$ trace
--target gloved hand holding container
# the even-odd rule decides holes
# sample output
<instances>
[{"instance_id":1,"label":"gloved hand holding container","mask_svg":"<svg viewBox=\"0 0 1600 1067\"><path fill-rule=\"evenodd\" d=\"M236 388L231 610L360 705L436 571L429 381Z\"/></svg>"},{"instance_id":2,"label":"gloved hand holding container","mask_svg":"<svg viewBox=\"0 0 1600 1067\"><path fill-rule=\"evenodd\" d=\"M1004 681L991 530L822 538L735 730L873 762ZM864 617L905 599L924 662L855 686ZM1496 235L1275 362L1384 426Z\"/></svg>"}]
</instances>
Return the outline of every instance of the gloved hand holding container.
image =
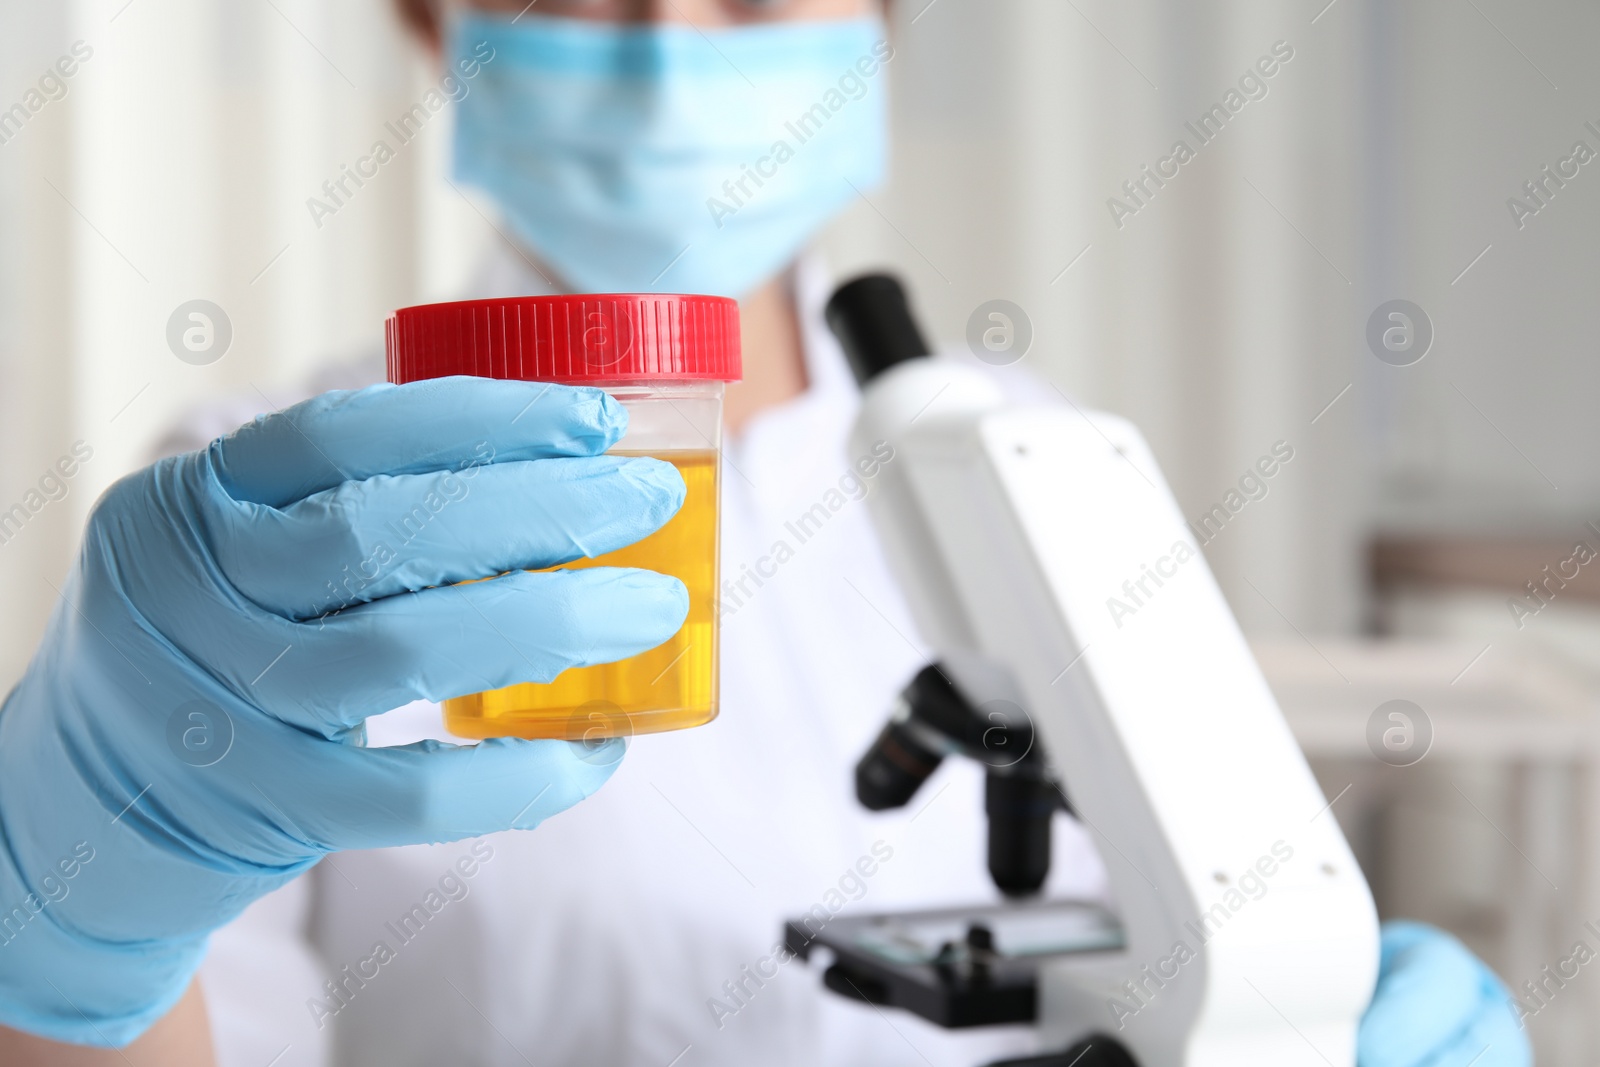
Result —
<instances>
[{"instance_id":1,"label":"gloved hand holding container","mask_svg":"<svg viewBox=\"0 0 1600 1067\"><path fill-rule=\"evenodd\" d=\"M717 612L721 421L724 384L740 379L741 357L738 306L731 298L687 295L609 294L476 300L400 309L387 323L388 376L395 383L458 375L601 387L622 404L630 416L626 435L610 450L615 454L653 457L671 462L683 477L688 492L680 512L655 534L620 550L567 563L565 567L616 566L645 568L678 577L688 589L691 604L685 625L664 644L623 661L567 670L548 684L526 683L445 700L445 721L450 732L469 739L502 736L588 740L693 727L711 721L718 712L718 629Z\"/></svg>"}]
</instances>

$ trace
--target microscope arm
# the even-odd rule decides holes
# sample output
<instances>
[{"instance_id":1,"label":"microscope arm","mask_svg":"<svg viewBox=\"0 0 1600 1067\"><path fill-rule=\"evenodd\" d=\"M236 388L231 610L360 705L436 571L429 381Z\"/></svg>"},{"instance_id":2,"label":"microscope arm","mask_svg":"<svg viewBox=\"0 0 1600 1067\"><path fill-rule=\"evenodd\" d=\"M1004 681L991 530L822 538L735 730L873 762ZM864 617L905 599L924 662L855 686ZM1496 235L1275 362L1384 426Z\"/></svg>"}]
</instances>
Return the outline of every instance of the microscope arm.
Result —
<instances>
[{"instance_id":1,"label":"microscope arm","mask_svg":"<svg viewBox=\"0 0 1600 1067\"><path fill-rule=\"evenodd\" d=\"M1063 1048L1093 1033L1111 1034L1146 1067L1351 1067L1358 1023L1372 992L1378 965L1378 923L1369 890L1162 475L1140 434L1123 419L1069 407L1011 408L979 369L919 355L914 326L868 326L840 291L829 314L865 386L853 447L887 441L895 451L868 493L873 519L920 630L975 704L998 671L1029 714L1082 822L1096 840L1125 933L1126 949L1052 961L1041 972L1038 1019L1046 1041ZM869 302L882 306L885 279L866 279L879 287Z\"/></svg>"}]
</instances>

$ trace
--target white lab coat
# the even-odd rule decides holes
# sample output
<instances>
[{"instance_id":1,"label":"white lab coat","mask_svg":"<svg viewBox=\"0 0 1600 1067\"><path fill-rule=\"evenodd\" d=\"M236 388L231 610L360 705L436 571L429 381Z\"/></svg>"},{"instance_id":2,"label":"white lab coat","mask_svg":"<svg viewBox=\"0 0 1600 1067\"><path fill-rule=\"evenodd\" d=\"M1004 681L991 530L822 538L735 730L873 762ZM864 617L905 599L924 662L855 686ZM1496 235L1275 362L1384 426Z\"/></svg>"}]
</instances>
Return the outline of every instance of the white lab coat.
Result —
<instances>
[{"instance_id":1,"label":"white lab coat","mask_svg":"<svg viewBox=\"0 0 1600 1067\"><path fill-rule=\"evenodd\" d=\"M856 406L854 383L819 314L827 283L818 268L797 271L810 388L794 401L763 413L728 444L723 479L723 575L736 581L786 540L794 555L733 598L723 623L722 716L707 727L635 739L614 778L592 798L531 832L505 832L475 842L337 854L215 935L202 975L224 1067L505 1065L966 1067L1033 1049L1029 1029L944 1032L911 1016L847 1001L823 989L819 966L771 958L784 921L821 904L851 914L997 900L985 869L982 778L975 767L948 760L904 812L868 814L853 799L852 766L881 727L894 694L928 658L882 558L864 504L848 497L846 437ZM1103 892L1102 868L1080 828L1058 818L1052 894L1097 896ZM436 706L415 704L369 722L370 744L393 744L443 734ZM329 999L324 983L370 958L380 940L394 953L363 986L347 979L348 1005ZM540 289L506 256L490 266L477 289L486 296ZM784 526L819 502L836 504L845 501L803 544ZM222 430L237 410L213 415L198 437ZM399 922L420 905L428 921Z\"/></svg>"}]
</instances>

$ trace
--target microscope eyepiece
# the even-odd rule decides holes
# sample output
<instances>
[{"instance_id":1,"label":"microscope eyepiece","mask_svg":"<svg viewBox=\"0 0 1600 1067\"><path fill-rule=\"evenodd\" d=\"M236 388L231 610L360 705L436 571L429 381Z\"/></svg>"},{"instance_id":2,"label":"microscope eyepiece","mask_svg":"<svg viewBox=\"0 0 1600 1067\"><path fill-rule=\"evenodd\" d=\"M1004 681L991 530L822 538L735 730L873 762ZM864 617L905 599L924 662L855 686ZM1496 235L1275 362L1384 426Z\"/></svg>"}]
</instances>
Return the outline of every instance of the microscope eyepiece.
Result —
<instances>
[{"instance_id":1,"label":"microscope eyepiece","mask_svg":"<svg viewBox=\"0 0 1600 1067\"><path fill-rule=\"evenodd\" d=\"M839 287L825 306L825 319L839 341L859 385L864 385L874 377L898 363L930 354L930 349L912 315L905 291L898 279L889 274L869 274L857 278Z\"/></svg>"}]
</instances>

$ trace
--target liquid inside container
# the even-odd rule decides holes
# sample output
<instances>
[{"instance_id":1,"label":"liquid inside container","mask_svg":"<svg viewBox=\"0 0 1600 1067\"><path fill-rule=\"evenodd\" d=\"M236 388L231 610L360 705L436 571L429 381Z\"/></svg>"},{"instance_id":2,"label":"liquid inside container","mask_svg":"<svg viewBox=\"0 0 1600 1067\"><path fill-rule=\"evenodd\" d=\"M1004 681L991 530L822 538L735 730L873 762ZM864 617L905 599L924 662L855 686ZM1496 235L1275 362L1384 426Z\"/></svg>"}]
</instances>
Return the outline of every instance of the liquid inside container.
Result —
<instances>
[{"instance_id":1,"label":"liquid inside container","mask_svg":"<svg viewBox=\"0 0 1600 1067\"><path fill-rule=\"evenodd\" d=\"M674 464L688 489L681 509L660 530L635 544L601 556L563 564L560 569L600 566L640 567L675 576L687 586L690 604L684 626L661 646L622 661L566 670L549 684L528 683L447 700L443 707L448 731L465 738L508 736L578 740L663 731L702 725L718 715L719 635L716 620L716 593L719 583L720 420L722 383L694 383L645 389L607 388L630 411L629 431L610 454L654 457Z\"/></svg>"},{"instance_id":2,"label":"liquid inside container","mask_svg":"<svg viewBox=\"0 0 1600 1067\"><path fill-rule=\"evenodd\" d=\"M561 569L613 566L642 568L678 577L688 589L689 609L684 626L663 644L619 662L568 669L548 683L526 683L445 700L444 719L450 733L472 739L507 736L591 741L703 725L718 715L718 586L721 419L725 383L741 378L739 306L728 298L678 294L577 294L464 301L399 309L385 324L389 380L397 384L456 375L589 386L604 389L627 409L629 426L610 454L653 457L674 464L688 489L680 511L650 537L603 556L561 564Z\"/></svg>"}]
</instances>

